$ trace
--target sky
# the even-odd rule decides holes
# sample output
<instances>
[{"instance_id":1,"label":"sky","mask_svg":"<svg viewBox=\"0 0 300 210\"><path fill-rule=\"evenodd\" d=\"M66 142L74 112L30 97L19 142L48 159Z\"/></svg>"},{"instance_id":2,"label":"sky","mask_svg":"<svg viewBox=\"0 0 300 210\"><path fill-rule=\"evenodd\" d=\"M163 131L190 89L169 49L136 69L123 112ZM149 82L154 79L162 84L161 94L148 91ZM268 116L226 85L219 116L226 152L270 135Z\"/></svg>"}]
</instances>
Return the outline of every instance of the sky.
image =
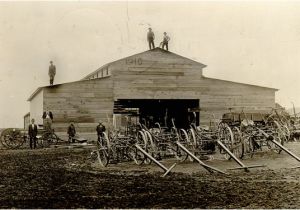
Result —
<instances>
[{"instance_id":1,"label":"sky","mask_svg":"<svg viewBox=\"0 0 300 210\"><path fill-rule=\"evenodd\" d=\"M156 37L156 46L162 40L163 32L167 32L171 38L168 50L207 65L203 76L233 81L270 87L280 89L276 94L276 102L286 107L291 107L293 102L296 106L300 106L300 99L298 95L300 91L300 24L300 1L207 1L178 2L165 1L145 2L73 1L64 1L6 2L0 0L0 127L23 127L23 116L29 112L29 103L27 99L38 87L48 85L49 81L48 72L49 60L53 61L57 69L55 83L64 83L78 80L105 64L115 60L148 50L146 35L148 27L152 27Z\"/></svg>"}]
</instances>

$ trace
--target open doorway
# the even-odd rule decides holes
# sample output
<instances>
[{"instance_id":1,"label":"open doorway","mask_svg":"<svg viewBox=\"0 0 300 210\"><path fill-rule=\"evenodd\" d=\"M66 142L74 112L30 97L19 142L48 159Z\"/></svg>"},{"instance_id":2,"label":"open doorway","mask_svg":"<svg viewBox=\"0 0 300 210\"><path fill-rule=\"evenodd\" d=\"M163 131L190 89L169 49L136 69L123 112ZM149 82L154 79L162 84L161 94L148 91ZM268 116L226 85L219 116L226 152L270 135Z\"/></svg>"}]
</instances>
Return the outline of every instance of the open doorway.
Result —
<instances>
[{"instance_id":1,"label":"open doorway","mask_svg":"<svg viewBox=\"0 0 300 210\"><path fill-rule=\"evenodd\" d=\"M196 125L199 125L199 112L192 112L189 110L199 110L199 99L120 99L114 102L114 113L117 114L127 113L132 114L134 113L138 118L139 121L144 124L148 127L153 127L156 122L160 123L161 126L168 127L172 127L172 123L171 119L174 119L175 125L178 128L188 128L191 123L196 123Z\"/></svg>"}]
</instances>

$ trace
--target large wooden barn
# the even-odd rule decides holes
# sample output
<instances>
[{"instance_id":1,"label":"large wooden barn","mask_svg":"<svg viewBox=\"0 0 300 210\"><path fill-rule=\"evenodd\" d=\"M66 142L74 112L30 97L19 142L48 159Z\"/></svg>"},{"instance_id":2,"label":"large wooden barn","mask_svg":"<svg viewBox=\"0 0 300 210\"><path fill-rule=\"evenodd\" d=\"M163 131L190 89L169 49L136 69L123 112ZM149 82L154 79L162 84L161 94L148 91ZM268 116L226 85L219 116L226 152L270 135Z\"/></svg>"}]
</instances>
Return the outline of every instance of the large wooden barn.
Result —
<instances>
[{"instance_id":1,"label":"large wooden barn","mask_svg":"<svg viewBox=\"0 0 300 210\"><path fill-rule=\"evenodd\" d=\"M212 114L219 119L231 109L239 111L264 112L270 111L271 107L275 107L275 93L277 89L209 78L203 76L203 70L206 65L156 47L155 49L136 54L107 64L78 81L38 88L29 98L30 104L30 118L35 118L38 123L42 125L42 112L48 108L54 114L54 129L59 132L65 132L70 121L76 122L77 130L82 133L95 132L95 128L99 120L116 125L122 124L122 116L131 113L137 114L137 118L164 123L174 117L177 127L184 127L190 122L191 112L196 113L196 123L207 124L213 119Z\"/></svg>"}]
</instances>

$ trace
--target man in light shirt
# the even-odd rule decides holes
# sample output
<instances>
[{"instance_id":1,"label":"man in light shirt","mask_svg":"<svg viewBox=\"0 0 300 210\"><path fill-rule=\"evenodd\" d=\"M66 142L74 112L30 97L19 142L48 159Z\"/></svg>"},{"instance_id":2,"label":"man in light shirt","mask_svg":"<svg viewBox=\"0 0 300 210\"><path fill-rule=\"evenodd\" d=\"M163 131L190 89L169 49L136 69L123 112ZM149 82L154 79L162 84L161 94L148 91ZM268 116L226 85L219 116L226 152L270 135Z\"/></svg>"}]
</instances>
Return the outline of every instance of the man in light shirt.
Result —
<instances>
[{"instance_id":1,"label":"man in light shirt","mask_svg":"<svg viewBox=\"0 0 300 210\"><path fill-rule=\"evenodd\" d=\"M168 52L168 42L170 41L170 37L168 36L166 32L164 32L164 34L163 41L159 44L162 45L163 50L166 45L166 49Z\"/></svg>"},{"instance_id":2,"label":"man in light shirt","mask_svg":"<svg viewBox=\"0 0 300 210\"><path fill-rule=\"evenodd\" d=\"M43 117L44 129L46 130L50 132L51 132L52 128L53 115L51 111L48 110L48 107L45 112L43 114L42 119Z\"/></svg>"},{"instance_id":3,"label":"man in light shirt","mask_svg":"<svg viewBox=\"0 0 300 210\"><path fill-rule=\"evenodd\" d=\"M37 126L34 122L36 121L33 119L32 118L31 123L28 128L28 133L30 140L30 146L31 150L33 146L34 149L36 149L36 142L37 130Z\"/></svg>"}]
</instances>

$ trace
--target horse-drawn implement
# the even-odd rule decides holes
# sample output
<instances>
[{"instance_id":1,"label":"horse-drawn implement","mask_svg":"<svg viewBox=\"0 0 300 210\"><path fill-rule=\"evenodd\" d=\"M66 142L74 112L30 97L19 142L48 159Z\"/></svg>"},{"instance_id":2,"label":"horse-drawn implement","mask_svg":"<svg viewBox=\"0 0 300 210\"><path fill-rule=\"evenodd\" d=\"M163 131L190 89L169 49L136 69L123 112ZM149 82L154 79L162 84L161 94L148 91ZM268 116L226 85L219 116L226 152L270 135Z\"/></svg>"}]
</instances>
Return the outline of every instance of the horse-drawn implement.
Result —
<instances>
[{"instance_id":1,"label":"horse-drawn implement","mask_svg":"<svg viewBox=\"0 0 300 210\"><path fill-rule=\"evenodd\" d=\"M0 137L1 143L5 148L10 149L15 149L22 148L29 140L28 131L24 129L10 128L8 128L3 130ZM53 132L55 131L49 131L41 129L38 129L37 142L37 146L41 148L46 147L47 147L52 144L57 144L58 140L59 142L59 137Z\"/></svg>"}]
</instances>

